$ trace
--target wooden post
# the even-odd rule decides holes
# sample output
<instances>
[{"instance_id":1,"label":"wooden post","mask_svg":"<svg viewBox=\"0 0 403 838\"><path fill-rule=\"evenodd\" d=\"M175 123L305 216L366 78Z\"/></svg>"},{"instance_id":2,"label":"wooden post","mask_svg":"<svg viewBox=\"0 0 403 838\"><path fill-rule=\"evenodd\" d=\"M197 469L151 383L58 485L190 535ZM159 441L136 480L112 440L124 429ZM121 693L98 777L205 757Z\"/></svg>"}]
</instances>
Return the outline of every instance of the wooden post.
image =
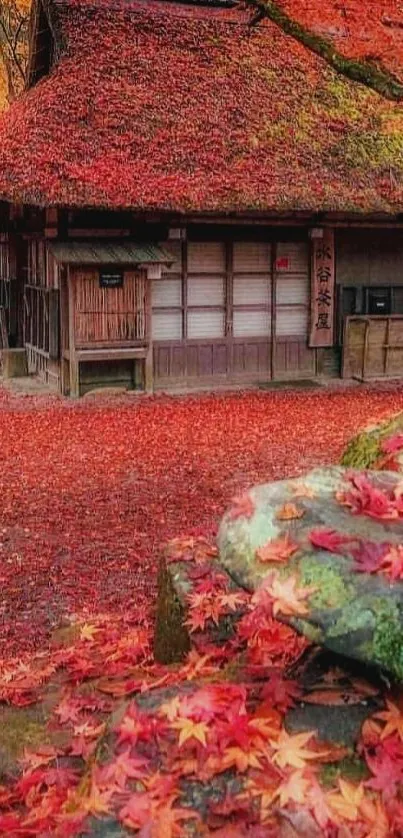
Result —
<instances>
[{"instance_id":1,"label":"wooden post","mask_svg":"<svg viewBox=\"0 0 403 838\"><path fill-rule=\"evenodd\" d=\"M68 296L69 318L69 361L70 383L70 397L76 398L80 396L79 387L79 364L76 357L75 340L74 293L73 281L70 273L70 269L68 267Z\"/></svg>"},{"instance_id":2,"label":"wooden post","mask_svg":"<svg viewBox=\"0 0 403 838\"><path fill-rule=\"evenodd\" d=\"M153 373L153 354L152 327L152 307L151 280L147 277L145 285L145 298L146 314L145 323L146 329L147 353L144 364L144 386L146 393L151 394L153 391L154 378Z\"/></svg>"},{"instance_id":3,"label":"wooden post","mask_svg":"<svg viewBox=\"0 0 403 838\"><path fill-rule=\"evenodd\" d=\"M233 242L229 240L226 244L226 274L225 297L225 335L227 339L227 373L233 374L234 364L233 320Z\"/></svg>"},{"instance_id":4,"label":"wooden post","mask_svg":"<svg viewBox=\"0 0 403 838\"><path fill-rule=\"evenodd\" d=\"M270 376L271 380L275 380L276 374L276 301L277 279L276 267L277 255L277 243L273 242L271 250L271 347L270 370Z\"/></svg>"},{"instance_id":5,"label":"wooden post","mask_svg":"<svg viewBox=\"0 0 403 838\"><path fill-rule=\"evenodd\" d=\"M391 320L392 319L388 318L386 328L385 344L384 365L384 375L386 376L388 375L389 359L390 330Z\"/></svg>"},{"instance_id":6,"label":"wooden post","mask_svg":"<svg viewBox=\"0 0 403 838\"><path fill-rule=\"evenodd\" d=\"M181 251L182 261L181 280L182 278L182 343L184 347L184 374L185 380L187 379L188 369L187 335L187 310L188 288L188 250L187 233L186 235L186 239L182 241Z\"/></svg>"},{"instance_id":7,"label":"wooden post","mask_svg":"<svg viewBox=\"0 0 403 838\"><path fill-rule=\"evenodd\" d=\"M60 273L59 328L60 340L59 344L60 350L60 388L63 395L67 395L69 384L69 378L68 369L69 363L65 357L65 352L68 348L68 321L69 317L68 306L68 289L67 284L66 269L62 268Z\"/></svg>"}]
</instances>

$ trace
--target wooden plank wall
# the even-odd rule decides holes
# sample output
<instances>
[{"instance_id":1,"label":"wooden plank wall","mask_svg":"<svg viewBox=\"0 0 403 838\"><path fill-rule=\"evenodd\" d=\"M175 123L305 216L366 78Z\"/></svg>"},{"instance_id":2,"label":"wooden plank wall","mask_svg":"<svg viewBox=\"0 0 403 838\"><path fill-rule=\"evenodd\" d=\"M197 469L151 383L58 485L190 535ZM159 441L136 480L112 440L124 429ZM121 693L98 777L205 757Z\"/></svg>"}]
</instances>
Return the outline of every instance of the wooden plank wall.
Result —
<instances>
[{"instance_id":1,"label":"wooden plank wall","mask_svg":"<svg viewBox=\"0 0 403 838\"><path fill-rule=\"evenodd\" d=\"M367 316L355 316L347 317L344 332L342 372L344 378L354 378L365 380L373 378L394 377L401 377L403 366L403 317L398 315L386 317L378 316L373 317Z\"/></svg>"}]
</instances>

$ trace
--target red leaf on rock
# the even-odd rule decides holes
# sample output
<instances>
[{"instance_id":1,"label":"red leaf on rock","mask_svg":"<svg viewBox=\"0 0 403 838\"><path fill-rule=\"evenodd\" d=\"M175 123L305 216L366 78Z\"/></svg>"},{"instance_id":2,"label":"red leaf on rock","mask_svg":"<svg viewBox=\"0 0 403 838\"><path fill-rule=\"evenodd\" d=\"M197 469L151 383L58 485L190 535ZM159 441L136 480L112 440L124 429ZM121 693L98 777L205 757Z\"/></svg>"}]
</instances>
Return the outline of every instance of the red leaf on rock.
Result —
<instances>
[{"instance_id":1,"label":"red leaf on rock","mask_svg":"<svg viewBox=\"0 0 403 838\"><path fill-rule=\"evenodd\" d=\"M373 518L383 520L394 520L398 518L400 514L395 498L389 493L373 485L365 474L355 474L350 477L351 488L339 494L338 498L343 505L350 507L354 514L366 515Z\"/></svg>"},{"instance_id":2,"label":"red leaf on rock","mask_svg":"<svg viewBox=\"0 0 403 838\"><path fill-rule=\"evenodd\" d=\"M386 543L375 543L367 541L361 541L358 547L351 551L351 554L354 560L354 570L371 574L379 571L381 567L383 558L389 549L389 545Z\"/></svg>"},{"instance_id":3,"label":"red leaf on rock","mask_svg":"<svg viewBox=\"0 0 403 838\"><path fill-rule=\"evenodd\" d=\"M344 547L357 541L357 537L342 534L330 528L323 527L311 530L309 534L309 538L311 542L315 547L326 550L333 553L345 553Z\"/></svg>"}]
</instances>

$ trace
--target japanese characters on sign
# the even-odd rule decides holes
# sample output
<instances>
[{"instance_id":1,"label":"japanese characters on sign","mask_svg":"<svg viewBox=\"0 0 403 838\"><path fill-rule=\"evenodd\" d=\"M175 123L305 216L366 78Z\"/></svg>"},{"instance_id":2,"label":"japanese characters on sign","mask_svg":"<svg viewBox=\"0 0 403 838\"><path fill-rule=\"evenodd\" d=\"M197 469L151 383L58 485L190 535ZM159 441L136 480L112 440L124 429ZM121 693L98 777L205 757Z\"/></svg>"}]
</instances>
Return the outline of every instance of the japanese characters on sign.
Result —
<instances>
[{"instance_id":1,"label":"japanese characters on sign","mask_svg":"<svg viewBox=\"0 0 403 838\"><path fill-rule=\"evenodd\" d=\"M101 288L119 288L123 287L123 279L124 275L122 269L118 269L114 270L101 270L99 274L99 282Z\"/></svg>"},{"instance_id":2,"label":"japanese characters on sign","mask_svg":"<svg viewBox=\"0 0 403 838\"><path fill-rule=\"evenodd\" d=\"M310 347L325 347L332 346L334 341L334 302L335 270L334 247L334 234L332 229L324 229L322 238L312 238L311 298L311 320Z\"/></svg>"}]
</instances>

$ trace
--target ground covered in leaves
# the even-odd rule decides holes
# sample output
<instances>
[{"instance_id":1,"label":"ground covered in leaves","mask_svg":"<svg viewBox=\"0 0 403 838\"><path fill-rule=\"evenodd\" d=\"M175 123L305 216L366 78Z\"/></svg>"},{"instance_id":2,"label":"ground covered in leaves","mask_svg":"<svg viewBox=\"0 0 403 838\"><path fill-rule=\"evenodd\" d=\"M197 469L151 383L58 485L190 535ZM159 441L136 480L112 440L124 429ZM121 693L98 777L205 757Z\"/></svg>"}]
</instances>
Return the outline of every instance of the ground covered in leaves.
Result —
<instances>
[{"instance_id":1,"label":"ground covered in leaves","mask_svg":"<svg viewBox=\"0 0 403 838\"><path fill-rule=\"evenodd\" d=\"M149 605L153 600L156 575L156 554L160 545L181 534L214 536L219 522L232 497L253 484L301 473L314 466L338 461L349 438L368 423L374 423L403 408L403 388L316 390L306 392L244 393L136 400L129 396L109 401L99 396L74 405L53 398L12 396L4 391L0 397L0 474L1 498L0 549L0 616L2 623L0 658L8 658L43 645L65 617L75 613L98 613Z\"/></svg>"},{"instance_id":2,"label":"ground covered in leaves","mask_svg":"<svg viewBox=\"0 0 403 838\"><path fill-rule=\"evenodd\" d=\"M403 820L399 794L403 775L402 730L399 695L379 696L379 688L355 683L336 687L336 699L360 704L375 696L374 714L360 739L359 778L328 769L350 755L312 732L290 733L283 716L301 695L301 682L292 676L306 645L292 630L258 614L245 595L240 601L203 570L196 570L197 581L228 614L237 613L239 628L228 642L218 644L204 635L181 666L156 665L152 653L156 568L160 544L186 533L177 550L188 550L194 536L207 538L204 549L208 562L218 523L229 501L254 483L302 473L314 465L337 461L349 437L368 422L376 422L403 408L403 389L390 387L316 391L261 393L135 400L127 396L109 403L100 396L74 405L57 399L13 397L4 392L0 400L2 513L0 566L3 628L0 691L0 833L13 838L37 836L126 835L140 830L141 838L170 838L177 835L257 836L329 835L380 838L401 834ZM307 690L332 690L339 675L332 670ZM203 787L215 792L205 801Z\"/></svg>"}]
</instances>

